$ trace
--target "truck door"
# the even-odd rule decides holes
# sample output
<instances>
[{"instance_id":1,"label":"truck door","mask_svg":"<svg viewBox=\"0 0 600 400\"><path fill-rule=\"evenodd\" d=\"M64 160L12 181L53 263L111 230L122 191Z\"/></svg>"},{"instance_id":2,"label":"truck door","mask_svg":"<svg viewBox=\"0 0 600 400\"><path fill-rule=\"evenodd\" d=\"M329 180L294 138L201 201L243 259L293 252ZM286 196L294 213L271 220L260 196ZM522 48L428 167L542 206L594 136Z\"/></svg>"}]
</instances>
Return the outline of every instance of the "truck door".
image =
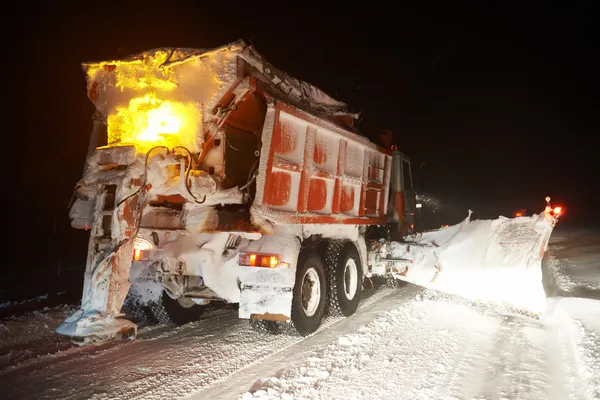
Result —
<instances>
[{"instance_id":1,"label":"truck door","mask_svg":"<svg viewBox=\"0 0 600 400\"><path fill-rule=\"evenodd\" d=\"M413 183L411 165L408 159L403 157L401 165L404 200L404 211L407 228L409 232L414 232L416 223L415 213L416 211L416 195Z\"/></svg>"},{"instance_id":2,"label":"truck door","mask_svg":"<svg viewBox=\"0 0 600 400\"><path fill-rule=\"evenodd\" d=\"M415 228L416 195L414 190L410 160L405 155L400 152L395 150L392 154L392 165L391 194L390 199L392 203L393 218L398 226L398 233L402 236L414 232Z\"/></svg>"}]
</instances>

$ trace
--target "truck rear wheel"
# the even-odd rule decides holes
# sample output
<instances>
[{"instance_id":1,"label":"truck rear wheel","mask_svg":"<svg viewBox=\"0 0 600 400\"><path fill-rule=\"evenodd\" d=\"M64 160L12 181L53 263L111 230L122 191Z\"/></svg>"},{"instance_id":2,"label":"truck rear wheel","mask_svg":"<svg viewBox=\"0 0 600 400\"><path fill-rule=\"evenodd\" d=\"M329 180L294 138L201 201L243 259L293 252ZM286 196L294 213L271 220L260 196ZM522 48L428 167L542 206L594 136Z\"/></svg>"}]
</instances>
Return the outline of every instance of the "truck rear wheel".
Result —
<instances>
[{"instance_id":1,"label":"truck rear wheel","mask_svg":"<svg viewBox=\"0 0 600 400\"><path fill-rule=\"evenodd\" d=\"M308 335L316 331L319 327L325 314L326 296L327 285L326 284L326 276L323 263L317 251L313 249L305 249L300 252L297 265L296 276L296 280L293 291L291 320L297 332L304 336Z\"/></svg>"},{"instance_id":2,"label":"truck rear wheel","mask_svg":"<svg viewBox=\"0 0 600 400\"><path fill-rule=\"evenodd\" d=\"M154 324L156 323L156 319L148 306L140 304L135 298L130 295L128 295L125 300L124 304L121 311L125 313L126 317L139 326L144 326Z\"/></svg>"},{"instance_id":3,"label":"truck rear wheel","mask_svg":"<svg viewBox=\"0 0 600 400\"><path fill-rule=\"evenodd\" d=\"M328 305L328 311L329 315L340 316L349 316L354 314L360 301L363 276L360 258L357 250L353 243L337 241L330 243L327 247L325 257L325 261L328 279L329 298Z\"/></svg>"},{"instance_id":4,"label":"truck rear wheel","mask_svg":"<svg viewBox=\"0 0 600 400\"><path fill-rule=\"evenodd\" d=\"M180 326L192 322L197 321L203 313L205 306L195 304L191 299L186 298L172 299L167 293L163 291L160 301L154 304L150 307L152 313L159 323L169 326Z\"/></svg>"}]
</instances>

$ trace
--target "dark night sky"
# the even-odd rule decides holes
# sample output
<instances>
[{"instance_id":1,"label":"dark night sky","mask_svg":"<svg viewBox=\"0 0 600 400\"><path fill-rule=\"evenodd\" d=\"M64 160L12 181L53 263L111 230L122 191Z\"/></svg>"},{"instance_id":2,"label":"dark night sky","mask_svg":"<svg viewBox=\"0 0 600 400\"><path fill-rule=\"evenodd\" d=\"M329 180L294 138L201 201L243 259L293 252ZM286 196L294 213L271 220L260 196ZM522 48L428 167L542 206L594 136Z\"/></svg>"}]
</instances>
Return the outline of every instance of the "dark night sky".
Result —
<instances>
[{"instance_id":1,"label":"dark night sky","mask_svg":"<svg viewBox=\"0 0 600 400\"><path fill-rule=\"evenodd\" d=\"M321 2L290 7L275 2L220 2L189 2L176 6L174 2L127 2L125 7L103 2L88 2L76 7L29 6L28 10L15 11L4 36L10 41L8 83L15 90L12 114L19 143L13 152L18 195L9 201L12 232L18 247L31 246L31 226L37 227L39 250L22 268L43 268L43 264L84 264L86 234L71 230L66 209L75 182L80 178L91 127L92 104L87 100L81 61L116 58L147 49L164 46L212 48L240 38L251 39L259 51L277 67L311 83L362 112L361 131L376 138L385 127L393 130L400 149L426 164L423 170L425 188L454 198L466 208L500 210L543 205L543 196L550 195L566 205L571 221L599 218L593 206L599 194L595 120L597 83L592 11L563 5L526 10L521 6L480 9L454 6L443 9L430 4L420 10L399 6L357 5L334 8Z\"/></svg>"}]
</instances>

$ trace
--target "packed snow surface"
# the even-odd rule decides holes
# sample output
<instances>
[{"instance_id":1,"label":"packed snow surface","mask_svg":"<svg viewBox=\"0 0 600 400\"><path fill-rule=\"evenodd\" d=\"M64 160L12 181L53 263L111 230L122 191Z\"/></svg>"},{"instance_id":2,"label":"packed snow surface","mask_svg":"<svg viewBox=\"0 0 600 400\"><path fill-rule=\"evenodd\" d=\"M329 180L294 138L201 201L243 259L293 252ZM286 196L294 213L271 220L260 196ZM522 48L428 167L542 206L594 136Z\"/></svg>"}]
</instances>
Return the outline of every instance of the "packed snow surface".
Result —
<instances>
[{"instance_id":1,"label":"packed snow surface","mask_svg":"<svg viewBox=\"0 0 600 400\"><path fill-rule=\"evenodd\" d=\"M264 379L261 386L240 396L241 399L404 399L535 399L566 398L597 399L600 395L600 331L593 328L594 316L600 315L600 301L573 298L565 305L560 299L549 299L554 311L541 323L496 314L484 308L478 308L432 291L427 291L412 300L380 316L370 323L352 332L340 336L326 345L314 348L301 363ZM570 311L587 308L586 315L573 316Z\"/></svg>"},{"instance_id":2,"label":"packed snow surface","mask_svg":"<svg viewBox=\"0 0 600 400\"><path fill-rule=\"evenodd\" d=\"M586 399L600 399L600 292L590 292L589 299L573 295L585 282L569 276L574 283L573 290L548 299L545 316L539 321L500 314L493 308L434 290L409 285L396 289L385 288L366 289L357 313L350 318L328 318L321 329L309 337L299 337L286 330L278 336L254 332L233 307L209 310L201 321L174 329L158 326L142 328L137 341L108 343L86 347L75 347L64 337L52 334L53 329L70 309L49 309L0 322L0 391L3 399L37 398L144 399L184 398L203 399ZM561 273L572 270L561 266L566 260L560 254L569 254L568 261L575 264L591 255L591 250L582 257L564 251L584 243L600 257L600 241L588 236L551 243L544 272L549 280L549 293L553 292L552 282L559 282Z\"/></svg>"}]
</instances>

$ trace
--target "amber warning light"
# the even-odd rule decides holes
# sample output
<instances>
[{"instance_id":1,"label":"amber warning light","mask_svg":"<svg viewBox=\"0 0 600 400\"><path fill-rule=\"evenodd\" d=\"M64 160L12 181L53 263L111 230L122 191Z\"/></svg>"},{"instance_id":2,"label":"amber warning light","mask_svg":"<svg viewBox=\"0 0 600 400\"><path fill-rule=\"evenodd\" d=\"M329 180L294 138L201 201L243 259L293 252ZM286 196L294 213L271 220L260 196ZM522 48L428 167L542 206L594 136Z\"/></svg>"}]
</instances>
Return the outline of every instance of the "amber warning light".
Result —
<instances>
[{"instance_id":1,"label":"amber warning light","mask_svg":"<svg viewBox=\"0 0 600 400\"><path fill-rule=\"evenodd\" d=\"M239 265L242 266L259 267L274 268L280 266L287 266L287 263L280 263L278 255L267 254L245 253L240 253L239 258Z\"/></svg>"},{"instance_id":2,"label":"amber warning light","mask_svg":"<svg viewBox=\"0 0 600 400\"><path fill-rule=\"evenodd\" d=\"M149 250L144 250L137 248L133 250L133 261L141 261L148 260L149 258Z\"/></svg>"}]
</instances>

